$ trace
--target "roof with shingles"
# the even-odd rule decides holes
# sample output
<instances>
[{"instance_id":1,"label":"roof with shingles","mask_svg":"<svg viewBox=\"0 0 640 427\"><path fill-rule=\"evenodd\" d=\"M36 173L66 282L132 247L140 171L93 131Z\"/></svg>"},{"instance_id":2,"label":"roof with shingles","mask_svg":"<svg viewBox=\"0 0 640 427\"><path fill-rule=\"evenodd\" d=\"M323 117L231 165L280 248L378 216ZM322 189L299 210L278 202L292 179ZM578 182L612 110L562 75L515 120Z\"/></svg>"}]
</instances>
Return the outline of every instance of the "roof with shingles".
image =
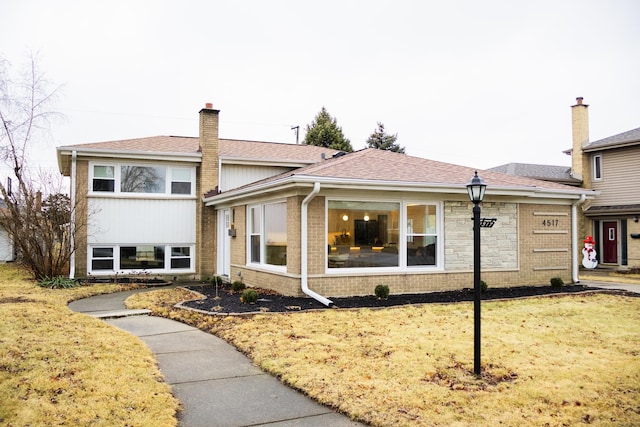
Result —
<instances>
[{"instance_id":1,"label":"roof with shingles","mask_svg":"<svg viewBox=\"0 0 640 427\"><path fill-rule=\"evenodd\" d=\"M477 169L469 167L436 161L378 149L367 148L300 168L219 194L228 196L270 183L300 177L347 181L352 180L422 184L426 186L453 185L466 185ZM522 187L573 192L577 190L573 187L553 182L517 176L486 170L479 174L488 186L513 188ZM205 197L214 197L216 193L210 192Z\"/></svg>"},{"instance_id":2,"label":"roof with shingles","mask_svg":"<svg viewBox=\"0 0 640 427\"><path fill-rule=\"evenodd\" d=\"M294 144L225 139L220 138L219 143L219 155L223 158L248 159L267 161L294 161L309 163L321 160L323 152L326 157L331 157L337 150L301 144ZM74 149L101 150L123 152L176 153L195 154L200 153L199 138L195 137L169 136L154 136L150 137L82 144L60 147L58 149Z\"/></svg>"},{"instance_id":3,"label":"roof with shingles","mask_svg":"<svg viewBox=\"0 0 640 427\"><path fill-rule=\"evenodd\" d=\"M640 144L640 127L625 132L602 139L588 143L583 149L585 152L621 146Z\"/></svg>"},{"instance_id":4,"label":"roof with shingles","mask_svg":"<svg viewBox=\"0 0 640 427\"><path fill-rule=\"evenodd\" d=\"M520 163L509 163L487 169L490 171L544 180L579 185L581 181L571 176L571 166L562 166Z\"/></svg>"}]
</instances>

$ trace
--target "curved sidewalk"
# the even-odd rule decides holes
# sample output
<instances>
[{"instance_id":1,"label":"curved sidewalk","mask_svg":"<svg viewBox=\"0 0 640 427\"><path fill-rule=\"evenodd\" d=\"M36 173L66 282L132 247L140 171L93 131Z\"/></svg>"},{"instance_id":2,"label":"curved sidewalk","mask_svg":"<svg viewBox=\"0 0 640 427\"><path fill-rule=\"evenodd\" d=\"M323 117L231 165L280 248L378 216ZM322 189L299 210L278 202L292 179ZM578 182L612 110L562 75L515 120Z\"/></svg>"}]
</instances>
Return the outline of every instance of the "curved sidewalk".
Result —
<instances>
[{"instance_id":1,"label":"curved sidewalk","mask_svg":"<svg viewBox=\"0 0 640 427\"><path fill-rule=\"evenodd\" d=\"M174 395L182 404L183 408L178 417L179 425L184 427L239 426L357 426L361 425L295 391L253 365L250 360L222 339L179 322L149 315L147 310L126 310L124 300L131 295L145 289L91 297L73 302L68 305L71 310L100 318L117 327L138 336L152 351L166 382L170 384Z\"/></svg>"}]
</instances>

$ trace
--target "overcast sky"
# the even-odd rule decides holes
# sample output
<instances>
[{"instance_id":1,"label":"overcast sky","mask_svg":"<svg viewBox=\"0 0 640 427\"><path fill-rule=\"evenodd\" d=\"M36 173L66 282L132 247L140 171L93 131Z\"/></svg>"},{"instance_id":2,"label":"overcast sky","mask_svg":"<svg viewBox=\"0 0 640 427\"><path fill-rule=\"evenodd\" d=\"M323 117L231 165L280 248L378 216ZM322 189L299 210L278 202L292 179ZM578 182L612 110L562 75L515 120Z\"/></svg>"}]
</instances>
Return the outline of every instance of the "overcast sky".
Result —
<instances>
[{"instance_id":1,"label":"overcast sky","mask_svg":"<svg viewBox=\"0 0 640 427\"><path fill-rule=\"evenodd\" d=\"M292 126L300 126L302 141L304 130L323 106L335 117L355 150L362 148L380 120L408 154L483 169L510 162L570 165L570 158L561 152L571 145L571 106L580 95L589 106L591 141L640 127L640 0L435 1L157 1L67 1L3 0L0 16L0 54L18 69L32 52L39 54L39 65L51 81L64 86L55 109L67 118L52 125L50 140L40 144L36 158L45 166L55 166L55 146L160 135L198 136L198 111L209 101L220 111L220 137L227 138L296 143Z\"/></svg>"}]
</instances>

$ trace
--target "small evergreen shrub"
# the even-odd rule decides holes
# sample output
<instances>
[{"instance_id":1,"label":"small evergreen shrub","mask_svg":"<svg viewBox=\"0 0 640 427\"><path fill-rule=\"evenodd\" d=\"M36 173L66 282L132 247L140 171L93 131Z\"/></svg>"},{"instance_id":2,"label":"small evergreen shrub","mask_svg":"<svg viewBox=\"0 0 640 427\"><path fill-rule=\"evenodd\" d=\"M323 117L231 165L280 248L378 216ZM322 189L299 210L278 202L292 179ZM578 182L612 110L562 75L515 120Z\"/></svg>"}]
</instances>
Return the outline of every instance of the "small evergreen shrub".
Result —
<instances>
[{"instance_id":1,"label":"small evergreen shrub","mask_svg":"<svg viewBox=\"0 0 640 427\"><path fill-rule=\"evenodd\" d=\"M222 285L223 281L221 276L214 276L210 279L210 283L215 286L215 285L219 286Z\"/></svg>"},{"instance_id":2,"label":"small evergreen shrub","mask_svg":"<svg viewBox=\"0 0 640 427\"><path fill-rule=\"evenodd\" d=\"M257 301L258 297L258 293L253 289L246 289L243 293L241 299L242 302L246 304L253 304Z\"/></svg>"},{"instance_id":3,"label":"small evergreen shrub","mask_svg":"<svg viewBox=\"0 0 640 427\"><path fill-rule=\"evenodd\" d=\"M556 288L560 288L564 286L564 284L563 280L559 277L554 277L550 279L550 283L552 287Z\"/></svg>"},{"instance_id":4,"label":"small evergreen shrub","mask_svg":"<svg viewBox=\"0 0 640 427\"><path fill-rule=\"evenodd\" d=\"M374 292L375 296L380 299L387 299L389 295L390 289L389 291L389 286L381 284L380 284L375 287Z\"/></svg>"},{"instance_id":5,"label":"small evergreen shrub","mask_svg":"<svg viewBox=\"0 0 640 427\"><path fill-rule=\"evenodd\" d=\"M486 294L488 290L488 286L486 282L482 280L480 282L481 292L482 294Z\"/></svg>"},{"instance_id":6,"label":"small evergreen shrub","mask_svg":"<svg viewBox=\"0 0 640 427\"><path fill-rule=\"evenodd\" d=\"M245 289L246 287L246 286L243 282L238 280L233 282L231 288L232 286L232 291L237 292L238 292Z\"/></svg>"}]
</instances>

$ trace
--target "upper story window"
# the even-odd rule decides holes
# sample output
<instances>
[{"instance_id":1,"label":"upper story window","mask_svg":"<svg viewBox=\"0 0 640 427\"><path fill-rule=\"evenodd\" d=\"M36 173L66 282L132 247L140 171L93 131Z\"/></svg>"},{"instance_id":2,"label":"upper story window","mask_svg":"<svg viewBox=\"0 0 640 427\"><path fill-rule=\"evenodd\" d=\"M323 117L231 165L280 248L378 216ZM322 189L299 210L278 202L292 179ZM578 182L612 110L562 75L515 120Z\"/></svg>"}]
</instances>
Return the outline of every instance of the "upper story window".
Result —
<instances>
[{"instance_id":1,"label":"upper story window","mask_svg":"<svg viewBox=\"0 0 640 427\"><path fill-rule=\"evenodd\" d=\"M602 156L600 155L594 155L593 158L593 179L596 180L601 180L602 178Z\"/></svg>"},{"instance_id":2,"label":"upper story window","mask_svg":"<svg viewBox=\"0 0 640 427\"><path fill-rule=\"evenodd\" d=\"M90 165L90 190L97 193L115 193L126 194L130 193L145 194L190 195L194 194L195 168L151 165L125 164L94 164Z\"/></svg>"}]
</instances>

